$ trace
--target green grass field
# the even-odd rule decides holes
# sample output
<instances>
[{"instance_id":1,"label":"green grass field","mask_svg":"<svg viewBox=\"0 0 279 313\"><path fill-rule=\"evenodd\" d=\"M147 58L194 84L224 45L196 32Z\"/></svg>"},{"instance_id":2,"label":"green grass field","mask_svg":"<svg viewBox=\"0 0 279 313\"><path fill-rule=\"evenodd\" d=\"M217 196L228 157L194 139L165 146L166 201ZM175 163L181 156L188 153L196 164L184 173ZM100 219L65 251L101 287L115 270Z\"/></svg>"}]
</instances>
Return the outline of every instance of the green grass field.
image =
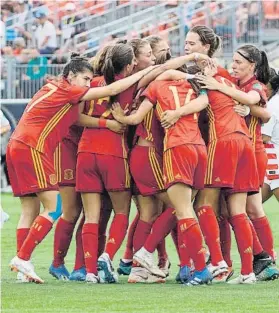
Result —
<instances>
[{"instance_id":1,"label":"green grass field","mask_svg":"<svg viewBox=\"0 0 279 313\"><path fill-rule=\"evenodd\" d=\"M162 313L199 312L229 312L238 312L242 313L249 312L261 313L274 312L279 312L279 280L271 282L259 283L253 286L230 286L225 284L208 286L192 287L185 287L175 283L174 278L178 269L178 259L173 245L170 238L167 238L167 246L170 259L172 263L170 278L166 284L160 285L132 285L127 283L126 277L121 277L119 284L111 285L89 285L85 283L63 282L58 281L48 274L48 268L52 260L53 230L47 238L36 250L33 257L36 271L45 281L45 285L27 284L19 284L15 282L16 275L9 270L8 263L15 254L16 241L15 236L15 231L20 212L18 200L9 195L2 195L2 206L10 215L10 219L4 226L2 230L2 262L1 266L2 280L2 312L9 313L48 313L54 313L121 312L140 312L145 313L158 312ZM273 197L265 205L266 211L272 225L275 239L275 246L279 253L279 204ZM72 245L66 263L68 270L72 270L74 259L74 245ZM233 242L233 252L234 267L238 272L239 266L239 257ZM115 268L123 250L124 244L114 259ZM134 217L134 209L130 217Z\"/></svg>"}]
</instances>

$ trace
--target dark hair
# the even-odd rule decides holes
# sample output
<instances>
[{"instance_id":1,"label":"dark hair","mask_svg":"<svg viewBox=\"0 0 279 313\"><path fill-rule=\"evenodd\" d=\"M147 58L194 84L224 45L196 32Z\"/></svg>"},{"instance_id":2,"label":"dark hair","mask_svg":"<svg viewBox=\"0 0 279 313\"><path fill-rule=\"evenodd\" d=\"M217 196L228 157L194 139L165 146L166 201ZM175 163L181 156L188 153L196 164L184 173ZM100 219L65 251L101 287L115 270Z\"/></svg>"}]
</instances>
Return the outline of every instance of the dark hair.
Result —
<instances>
[{"instance_id":1,"label":"dark hair","mask_svg":"<svg viewBox=\"0 0 279 313\"><path fill-rule=\"evenodd\" d=\"M70 60L65 66L62 72L62 76L65 78L67 78L70 72L73 72L74 74L81 73L85 72L86 70L92 72L93 74L93 68L88 61L88 59L80 56L80 55L76 53L72 53L70 59Z\"/></svg>"},{"instance_id":2,"label":"dark hair","mask_svg":"<svg viewBox=\"0 0 279 313\"><path fill-rule=\"evenodd\" d=\"M269 83L270 75L270 70L266 53L264 51L260 51L256 46L252 45L245 45L239 48L238 48L236 52L237 52L244 58L251 63L255 63L255 74L257 79L261 82L265 84Z\"/></svg>"},{"instance_id":3,"label":"dark hair","mask_svg":"<svg viewBox=\"0 0 279 313\"><path fill-rule=\"evenodd\" d=\"M203 45L209 44L210 46L208 53L208 57L212 57L215 52L221 47L221 42L222 42L220 37L214 33L214 31L210 28L205 26L197 25L199 26L195 26L189 30L192 32L198 34Z\"/></svg>"},{"instance_id":4,"label":"dark hair","mask_svg":"<svg viewBox=\"0 0 279 313\"><path fill-rule=\"evenodd\" d=\"M113 46L111 45L106 45L108 46L104 46L101 50L98 51L96 55L91 62L90 62L93 68L94 72L94 76L103 76L105 60L109 49Z\"/></svg>"},{"instance_id":5,"label":"dark hair","mask_svg":"<svg viewBox=\"0 0 279 313\"><path fill-rule=\"evenodd\" d=\"M269 83L271 87L272 91L272 94L270 98L271 98L276 94L279 92L279 74L276 73L276 71L275 71L275 75L270 79Z\"/></svg>"},{"instance_id":6,"label":"dark hair","mask_svg":"<svg viewBox=\"0 0 279 313\"><path fill-rule=\"evenodd\" d=\"M134 57L134 53L132 47L128 44L127 44L120 43L113 46L108 49L104 63L103 72L105 80L107 84L113 83L115 80L115 75L121 73L125 67L126 66L132 63L133 57Z\"/></svg>"},{"instance_id":7,"label":"dark hair","mask_svg":"<svg viewBox=\"0 0 279 313\"><path fill-rule=\"evenodd\" d=\"M138 38L134 39L133 39L128 42L132 47L134 52L134 54L136 58L138 57L140 53L140 49L146 45L150 45L150 44L147 40Z\"/></svg>"}]
</instances>

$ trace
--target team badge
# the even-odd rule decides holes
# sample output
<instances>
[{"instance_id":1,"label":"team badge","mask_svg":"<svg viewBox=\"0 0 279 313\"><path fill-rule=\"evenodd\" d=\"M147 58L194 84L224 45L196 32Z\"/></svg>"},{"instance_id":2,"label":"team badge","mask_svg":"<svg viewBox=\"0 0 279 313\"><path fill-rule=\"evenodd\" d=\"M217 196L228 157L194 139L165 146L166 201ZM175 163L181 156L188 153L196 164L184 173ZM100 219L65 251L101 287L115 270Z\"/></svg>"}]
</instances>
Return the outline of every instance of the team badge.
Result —
<instances>
[{"instance_id":1,"label":"team badge","mask_svg":"<svg viewBox=\"0 0 279 313\"><path fill-rule=\"evenodd\" d=\"M259 83L255 83L254 85L253 83L253 87L252 85L253 89L255 89L260 90L261 92L262 88L262 85Z\"/></svg>"},{"instance_id":2,"label":"team badge","mask_svg":"<svg viewBox=\"0 0 279 313\"><path fill-rule=\"evenodd\" d=\"M74 179L74 174L72 169L65 169L64 172L64 179L66 180L70 180Z\"/></svg>"},{"instance_id":3,"label":"team badge","mask_svg":"<svg viewBox=\"0 0 279 313\"><path fill-rule=\"evenodd\" d=\"M49 174L49 180L51 185L56 185L57 183L57 178L55 174L51 174L50 176Z\"/></svg>"}]
</instances>

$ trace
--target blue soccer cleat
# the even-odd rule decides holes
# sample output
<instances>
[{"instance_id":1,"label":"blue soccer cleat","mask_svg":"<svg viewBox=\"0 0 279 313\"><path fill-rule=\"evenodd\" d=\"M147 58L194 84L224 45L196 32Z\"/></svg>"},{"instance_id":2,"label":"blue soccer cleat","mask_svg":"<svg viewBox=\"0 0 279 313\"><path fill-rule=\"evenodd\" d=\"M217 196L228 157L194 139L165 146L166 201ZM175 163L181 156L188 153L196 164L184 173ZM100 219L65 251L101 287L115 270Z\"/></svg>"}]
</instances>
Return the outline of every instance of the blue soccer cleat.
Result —
<instances>
[{"instance_id":1,"label":"blue soccer cleat","mask_svg":"<svg viewBox=\"0 0 279 313\"><path fill-rule=\"evenodd\" d=\"M191 269L189 266L182 266L180 269L179 274L180 278L180 282L184 284L186 284L190 281L191 281L192 278Z\"/></svg>"},{"instance_id":2,"label":"blue soccer cleat","mask_svg":"<svg viewBox=\"0 0 279 313\"><path fill-rule=\"evenodd\" d=\"M127 263L122 261L122 259L120 259L119 267L118 267L117 271L119 275L130 275L132 267L132 263L134 262L130 261L132 262L127 262Z\"/></svg>"},{"instance_id":3,"label":"blue soccer cleat","mask_svg":"<svg viewBox=\"0 0 279 313\"><path fill-rule=\"evenodd\" d=\"M58 267L54 267L52 263L49 269L49 273L54 277L59 280L69 280L69 273L65 266L63 264Z\"/></svg>"},{"instance_id":4,"label":"blue soccer cleat","mask_svg":"<svg viewBox=\"0 0 279 313\"><path fill-rule=\"evenodd\" d=\"M184 285L189 286L193 286L204 285L208 285L212 283L212 279L213 279L212 275L209 270L208 270L206 266L202 271L195 271L193 276L189 282Z\"/></svg>"},{"instance_id":5,"label":"blue soccer cleat","mask_svg":"<svg viewBox=\"0 0 279 313\"><path fill-rule=\"evenodd\" d=\"M180 274L181 267L179 267L179 271L176 276L175 279L175 280L177 283L181 283Z\"/></svg>"},{"instance_id":6,"label":"blue soccer cleat","mask_svg":"<svg viewBox=\"0 0 279 313\"><path fill-rule=\"evenodd\" d=\"M100 279L100 283L117 283L118 281L118 277L114 270L113 266L108 254L107 253L103 253L98 259L98 275Z\"/></svg>"},{"instance_id":7,"label":"blue soccer cleat","mask_svg":"<svg viewBox=\"0 0 279 313\"><path fill-rule=\"evenodd\" d=\"M74 281L85 281L86 279L86 273L87 275L85 267L81 267L81 268L77 270L73 270L69 277L69 280Z\"/></svg>"},{"instance_id":8,"label":"blue soccer cleat","mask_svg":"<svg viewBox=\"0 0 279 313\"><path fill-rule=\"evenodd\" d=\"M269 281L274 280L279 278L279 271L275 264L272 264L267 267L260 273L259 273L256 277L258 281Z\"/></svg>"}]
</instances>

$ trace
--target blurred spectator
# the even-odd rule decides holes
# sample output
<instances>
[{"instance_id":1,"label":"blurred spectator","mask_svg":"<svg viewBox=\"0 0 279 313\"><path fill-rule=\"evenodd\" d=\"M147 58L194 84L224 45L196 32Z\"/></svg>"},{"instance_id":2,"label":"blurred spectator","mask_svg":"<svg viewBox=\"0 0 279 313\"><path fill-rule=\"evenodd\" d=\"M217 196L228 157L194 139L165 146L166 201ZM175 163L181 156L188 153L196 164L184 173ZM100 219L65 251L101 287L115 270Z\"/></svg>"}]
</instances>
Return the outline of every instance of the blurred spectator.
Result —
<instances>
[{"instance_id":1,"label":"blurred spectator","mask_svg":"<svg viewBox=\"0 0 279 313\"><path fill-rule=\"evenodd\" d=\"M39 25L35 32L35 37L37 41L37 46L41 54L52 54L55 50L57 48L57 44L56 31L54 24L52 23L48 20L45 12L39 10L35 13L35 17L38 19Z\"/></svg>"},{"instance_id":2,"label":"blurred spectator","mask_svg":"<svg viewBox=\"0 0 279 313\"><path fill-rule=\"evenodd\" d=\"M0 29L0 48L4 47L5 45L6 47L6 29L5 22L2 20L3 16L1 13Z\"/></svg>"},{"instance_id":3,"label":"blurred spectator","mask_svg":"<svg viewBox=\"0 0 279 313\"><path fill-rule=\"evenodd\" d=\"M85 23L79 23L75 25L76 22L80 20L80 19L77 15L71 16L69 15L72 15L76 13L76 5L70 2L65 5L64 9L66 12L67 19L62 19L62 22L61 27L63 40L67 40L71 38L76 35L85 31Z\"/></svg>"},{"instance_id":4,"label":"blurred spectator","mask_svg":"<svg viewBox=\"0 0 279 313\"><path fill-rule=\"evenodd\" d=\"M66 58L62 50L62 49L57 48L57 49L54 54L51 60L51 64L63 64L67 63L67 56Z\"/></svg>"},{"instance_id":5,"label":"blurred spectator","mask_svg":"<svg viewBox=\"0 0 279 313\"><path fill-rule=\"evenodd\" d=\"M20 37L17 38L16 37L13 43L13 54L16 56L20 55L22 53L23 49L25 49L26 46L24 38Z\"/></svg>"},{"instance_id":6,"label":"blurred spectator","mask_svg":"<svg viewBox=\"0 0 279 313\"><path fill-rule=\"evenodd\" d=\"M243 3L245 4L241 4L236 11L236 35L239 40L243 39L247 28L248 16L248 8L247 3Z\"/></svg>"}]
</instances>

